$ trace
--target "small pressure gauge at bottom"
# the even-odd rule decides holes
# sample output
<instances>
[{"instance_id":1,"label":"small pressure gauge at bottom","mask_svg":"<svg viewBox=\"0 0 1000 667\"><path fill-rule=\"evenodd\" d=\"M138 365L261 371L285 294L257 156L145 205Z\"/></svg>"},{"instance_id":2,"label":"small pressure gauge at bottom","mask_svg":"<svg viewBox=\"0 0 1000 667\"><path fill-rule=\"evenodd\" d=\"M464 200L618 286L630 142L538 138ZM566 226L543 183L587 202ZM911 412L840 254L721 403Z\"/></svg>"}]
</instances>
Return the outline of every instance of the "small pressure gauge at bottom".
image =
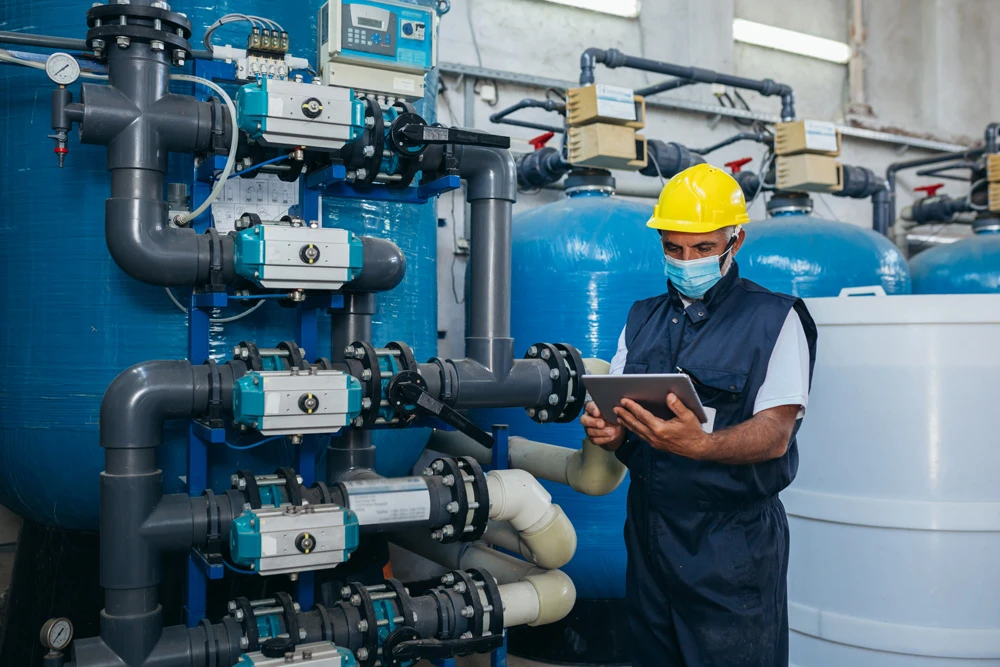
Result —
<instances>
[{"instance_id":1,"label":"small pressure gauge at bottom","mask_svg":"<svg viewBox=\"0 0 1000 667\"><path fill-rule=\"evenodd\" d=\"M69 54L61 52L57 52L50 55L47 59L45 65L45 70L50 79L55 83L62 86L69 85L73 83L79 78L81 71L79 62L75 58Z\"/></svg>"},{"instance_id":2,"label":"small pressure gauge at bottom","mask_svg":"<svg viewBox=\"0 0 1000 667\"><path fill-rule=\"evenodd\" d=\"M40 635L41 643L46 647L52 650L61 651L67 647L72 639L73 631L72 623L67 618L54 618L47 621L42 627Z\"/></svg>"}]
</instances>

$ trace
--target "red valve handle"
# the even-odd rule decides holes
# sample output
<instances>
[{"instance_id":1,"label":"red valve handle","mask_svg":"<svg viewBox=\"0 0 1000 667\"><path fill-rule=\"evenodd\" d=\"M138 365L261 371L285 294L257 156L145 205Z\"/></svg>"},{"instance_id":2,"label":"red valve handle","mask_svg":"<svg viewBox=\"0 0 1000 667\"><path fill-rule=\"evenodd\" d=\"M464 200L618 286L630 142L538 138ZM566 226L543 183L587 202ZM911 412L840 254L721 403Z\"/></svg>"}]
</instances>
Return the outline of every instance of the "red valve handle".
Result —
<instances>
[{"instance_id":1,"label":"red valve handle","mask_svg":"<svg viewBox=\"0 0 1000 667\"><path fill-rule=\"evenodd\" d=\"M751 157L746 157L725 163L725 167L729 168L732 174L735 174L740 172L743 166L751 162L754 159Z\"/></svg>"},{"instance_id":2,"label":"red valve handle","mask_svg":"<svg viewBox=\"0 0 1000 667\"><path fill-rule=\"evenodd\" d=\"M529 140L527 141L536 151L542 149L546 145L549 140L553 138L555 133L550 131Z\"/></svg>"},{"instance_id":3,"label":"red valve handle","mask_svg":"<svg viewBox=\"0 0 1000 667\"><path fill-rule=\"evenodd\" d=\"M933 197L937 195L938 190L944 187L945 183L937 183L916 187L914 189L915 192L926 192L926 197Z\"/></svg>"}]
</instances>

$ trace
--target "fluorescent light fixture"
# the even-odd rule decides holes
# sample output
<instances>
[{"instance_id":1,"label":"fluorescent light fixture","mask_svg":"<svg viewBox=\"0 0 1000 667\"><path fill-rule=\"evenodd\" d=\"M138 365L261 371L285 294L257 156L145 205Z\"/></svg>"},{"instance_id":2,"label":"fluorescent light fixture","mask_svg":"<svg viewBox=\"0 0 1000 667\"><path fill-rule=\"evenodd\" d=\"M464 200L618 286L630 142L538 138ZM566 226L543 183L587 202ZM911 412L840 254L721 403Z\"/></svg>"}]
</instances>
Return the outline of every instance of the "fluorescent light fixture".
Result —
<instances>
[{"instance_id":1,"label":"fluorescent light fixture","mask_svg":"<svg viewBox=\"0 0 1000 667\"><path fill-rule=\"evenodd\" d=\"M852 58L852 49L849 44L833 40L737 18L733 20L733 37L735 41L787 52L840 64L847 64Z\"/></svg>"},{"instance_id":2,"label":"fluorescent light fixture","mask_svg":"<svg viewBox=\"0 0 1000 667\"><path fill-rule=\"evenodd\" d=\"M549 2L627 18L638 18L640 9L640 0L545 0Z\"/></svg>"}]
</instances>

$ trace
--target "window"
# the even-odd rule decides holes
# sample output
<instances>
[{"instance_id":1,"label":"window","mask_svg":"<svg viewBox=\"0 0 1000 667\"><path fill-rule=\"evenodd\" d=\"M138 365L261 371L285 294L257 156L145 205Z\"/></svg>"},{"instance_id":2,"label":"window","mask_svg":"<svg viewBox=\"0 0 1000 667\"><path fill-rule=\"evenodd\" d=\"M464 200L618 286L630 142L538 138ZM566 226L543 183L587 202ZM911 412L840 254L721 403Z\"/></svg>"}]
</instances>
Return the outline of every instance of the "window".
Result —
<instances>
[{"instance_id":1,"label":"window","mask_svg":"<svg viewBox=\"0 0 1000 667\"><path fill-rule=\"evenodd\" d=\"M638 18L640 10L640 0L544 0L549 2L628 18Z\"/></svg>"},{"instance_id":2,"label":"window","mask_svg":"<svg viewBox=\"0 0 1000 667\"><path fill-rule=\"evenodd\" d=\"M851 60L852 52L851 46L842 42L737 18L733 22L733 37L735 41L787 52L840 64L846 64Z\"/></svg>"}]
</instances>

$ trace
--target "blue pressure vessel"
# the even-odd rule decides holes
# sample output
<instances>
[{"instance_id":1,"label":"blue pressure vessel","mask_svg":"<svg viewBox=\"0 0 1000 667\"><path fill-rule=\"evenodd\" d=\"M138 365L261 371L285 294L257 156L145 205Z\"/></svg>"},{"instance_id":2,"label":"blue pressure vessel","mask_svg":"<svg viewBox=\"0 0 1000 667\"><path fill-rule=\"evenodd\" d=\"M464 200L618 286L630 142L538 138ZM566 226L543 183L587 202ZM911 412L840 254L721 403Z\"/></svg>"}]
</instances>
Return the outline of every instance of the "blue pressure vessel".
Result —
<instances>
[{"instance_id":1,"label":"blue pressure vessel","mask_svg":"<svg viewBox=\"0 0 1000 667\"><path fill-rule=\"evenodd\" d=\"M869 229L854 225L820 218L812 214L812 201L804 195L776 195L768 202L769 220L751 222L745 226L746 239L738 255L741 276L758 283L771 290L805 298L838 296L843 288L881 286L887 294L908 294L911 290L910 273L903 255L887 238Z\"/></svg>"},{"instance_id":2,"label":"blue pressure vessel","mask_svg":"<svg viewBox=\"0 0 1000 667\"><path fill-rule=\"evenodd\" d=\"M105 389L118 373L138 361L187 357L187 320L161 288L142 284L123 273L109 256L104 240L104 209L110 186L105 147L80 145L73 132L64 170L58 169L50 138L49 96L53 86L41 71L0 63L0 119L6 144L0 154L0 199L7 202L0 234L5 256L0 265L0 351L4 367L0 396L0 503L32 521L65 528L94 529L98 524L99 473L103 468L103 453L98 443L99 406ZM412 345L420 361L436 354L435 219L433 203L424 206L324 200L324 223L393 239L406 253L407 275L401 287L381 297L372 330L376 345L399 339ZM290 35L292 53L315 60L316 15L320 2L277 3L255 0L196 3L185 0L171 3L173 9L187 14L193 25L192 48L201 49L200 36L216 18L228 12L261 15L279 22ZM85 4L64 0L8 0L0 8L3 29L82 39L86 32ZM212 325L211 354L214 359L228 359L234 344L247 339L269 346L296 337L295 312L269 300L257 311L237 321ZM216 490L227 489L230 475L239 468L267 474L280 466L296 466L294 447L281 440L242 452L219 445L210 451L209 485ZM395 476L409 469L427 440L427 433L402 431L376 436L378 472ZM169 424L160 453L165 492L183 492L186 472L187 423ZM237 23L217 30L215 42L242 46L249 26ZM331 356L328 315L320 315L318 346L309 356ZM191 179L191 156L173 156L169 181ZM235 302L216 316L237 316L248 306ZM428 120L434 120L434 95L419 109ZM177 85L177 92L191 92L190 85ZM174 290L183 303L184 290ZM437 91L432 79L426 89Z\"/></svg>"},{"instance_id":3,"label":"blue pressure vessel","mask_svg":"<svg viewBox=\"0 0 1000 667\"><path fill-rule=\"evenodd\" d=\"M516 214L513 221L511 328L517 356L536 342L567 342L578 348L584 358L595 357L610 361L613 356L629 310L635 301L664 292L663 255L656 233L644 226L651 213L651 206L618 199L606 189L582 189L575 192L568 188L566 198ZM589 497L558 483L542 482L571 520L579 537L576 555L563 569L573 579L580 599L624 598L626 554L623 537L628 479L615 492L603 497ZM579 422L541 425L529 419L523 410L485 410L476 414L480 424L509 423L509 434L579 450L584 434Z\"/></svg>"},{"instance_id":4,"label":"blue pressure vessel","mask_svg":"<svg viewBox=\"0 0 1000 667\"><path fill-rule=\"evenodd\" d=\"M913 292L917 294L1000 293L1000 220L979 220L974 228L975 234L956 242L935 247L920 253L910 260L910 267L913 279Z\"/></svg>"}]
</instances>

